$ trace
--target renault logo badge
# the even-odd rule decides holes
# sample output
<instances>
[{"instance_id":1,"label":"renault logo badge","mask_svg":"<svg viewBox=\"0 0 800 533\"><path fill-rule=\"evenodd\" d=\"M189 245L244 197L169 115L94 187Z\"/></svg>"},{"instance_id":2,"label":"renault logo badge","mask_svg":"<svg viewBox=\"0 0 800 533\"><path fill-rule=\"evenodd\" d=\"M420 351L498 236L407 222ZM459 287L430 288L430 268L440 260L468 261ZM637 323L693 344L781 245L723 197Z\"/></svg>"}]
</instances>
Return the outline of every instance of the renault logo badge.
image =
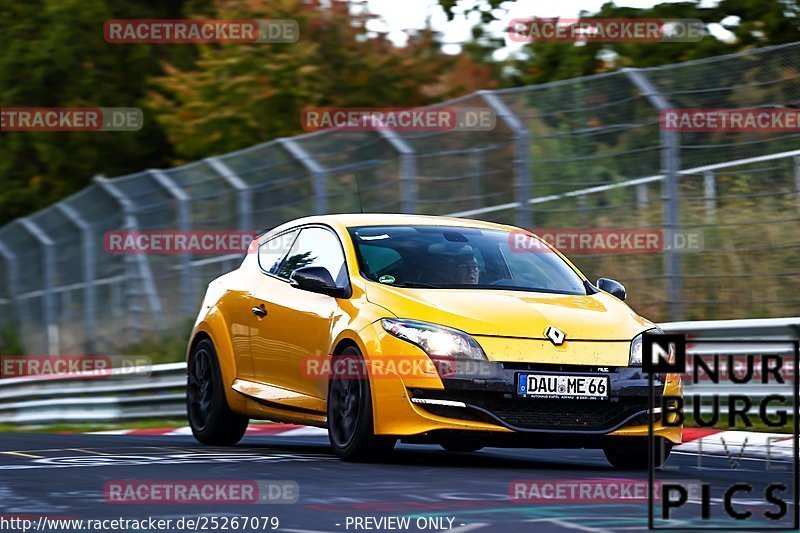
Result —
<instances>
[{"instance_id":1,"label":"renault logo badge","mask_svg":"<svg viewBox=\"0 0 800 533\"><path fill-rule=\"evenodd\" d=\"M556 346L562 345L565 339L566 335L560 330L553 326L549 326L545 332L545 336Z\"/></svg>"}]
</instances>

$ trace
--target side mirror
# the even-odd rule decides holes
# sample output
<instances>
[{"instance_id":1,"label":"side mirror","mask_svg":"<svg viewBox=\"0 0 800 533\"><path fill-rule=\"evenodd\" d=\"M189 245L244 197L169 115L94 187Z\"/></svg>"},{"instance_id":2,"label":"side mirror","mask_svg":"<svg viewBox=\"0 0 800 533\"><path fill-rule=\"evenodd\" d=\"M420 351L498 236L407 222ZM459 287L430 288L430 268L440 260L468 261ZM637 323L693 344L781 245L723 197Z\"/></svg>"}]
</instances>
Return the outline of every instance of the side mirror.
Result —
<instances>
[{"instance_id":1,"label":"side mirror","mask_svg":"<svg viewBox=\"0 0 800 533\"><path fill-rule=\"evenodd\" d=\"M338 287L327 269L319 266L307 266L296 269L290 277L295 288L312 292L319 293L338 298L349 298L352 292L347 288Z\"/></svg>"},{"instance_id":2,"label":"side mirror","mask_svg":"<svg viewBox=\"0 0 800 533\"><path fill-rule=\"evenodd\" d=\"M599 278L596 283L596 286L600 289L614 296L623 301L626 299L626 290L624 286L620 283L612 279L604 278Z\"/></svg>"}]
</instances>

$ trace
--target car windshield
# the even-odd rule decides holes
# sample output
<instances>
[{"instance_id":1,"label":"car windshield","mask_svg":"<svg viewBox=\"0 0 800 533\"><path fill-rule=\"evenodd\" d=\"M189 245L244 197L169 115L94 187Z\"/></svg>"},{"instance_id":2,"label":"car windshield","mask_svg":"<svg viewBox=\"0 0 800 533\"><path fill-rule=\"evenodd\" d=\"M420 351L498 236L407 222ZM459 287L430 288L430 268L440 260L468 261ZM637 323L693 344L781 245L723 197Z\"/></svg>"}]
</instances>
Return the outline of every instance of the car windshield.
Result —
<instances>
[{"instance_id":1,"label":"car windshield","mask_svg":"<svg viewBox=\"0 0 800 533\"><path fill-rule=\"evenodd\" d=\"M356 249L361 273L370 280L392 286L412 288L446 288L505 289L566 294L588 294L582 278L560 257L539 240L521 233L500 230L442 226L369 226L348 229Z\"/></svg>"}]
</instances>

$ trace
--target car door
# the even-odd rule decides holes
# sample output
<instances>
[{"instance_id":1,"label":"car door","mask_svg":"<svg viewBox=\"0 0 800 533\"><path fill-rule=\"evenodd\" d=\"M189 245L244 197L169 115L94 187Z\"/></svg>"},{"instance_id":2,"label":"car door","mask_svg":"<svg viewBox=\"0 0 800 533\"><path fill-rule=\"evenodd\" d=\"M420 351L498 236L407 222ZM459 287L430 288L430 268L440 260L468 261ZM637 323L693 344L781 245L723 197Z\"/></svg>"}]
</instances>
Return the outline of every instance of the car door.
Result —
<instances>
[{"instance_id":1,"label":"car door","mask_svg":"<svg viewBox=\"0 0 800 533\"><path fill-rule=\"evenodd\" d=\"M290 403L296 407L322 408L323 395L327 384L325 375L314 375L314 368L322 369L330 345L333 320L337 316L338 306L335 298L294 288L290 281L291 272L303 266L320 266L326 268L338 285L345 286L349 283L342 246L338 236L330 229L320 226L309 226L301 229L291 248L276 269L268 273L254 291L254 304L267 312L252 329L251 344L255 380L295 392L301 396L286 395L274 397L279 400L290 398Z\"/></svg>"},{"instance_id":2,"label":"car door","mask_svg":"<svg viewBox=\"0 0 800 533\"><path fill-rule=\"evenodd\" d=\"M238 333L244 333L244 342L238 341L234 346L238 361L240 354L246 354L246 363L238 363L239 370L238 375L249 380L254 376L252 353L252 339L257 331L265 313L264 306L258 304L263 303L254 298L257 289L267 278L265 274L275 272L296 238L299 229L291 229L270 238L259 245L256 264L253 271L248 271L243 279L237 281L243 287L236 302L241 318L235 315L232 304L227 315L232 323L234 318L236 323L231 326ZM242 335L236 335L231 338L239 339ZM242 343L247 346L242 348ZM247 327L242 328L242 324Z\"/></svg>"}]
</instances>

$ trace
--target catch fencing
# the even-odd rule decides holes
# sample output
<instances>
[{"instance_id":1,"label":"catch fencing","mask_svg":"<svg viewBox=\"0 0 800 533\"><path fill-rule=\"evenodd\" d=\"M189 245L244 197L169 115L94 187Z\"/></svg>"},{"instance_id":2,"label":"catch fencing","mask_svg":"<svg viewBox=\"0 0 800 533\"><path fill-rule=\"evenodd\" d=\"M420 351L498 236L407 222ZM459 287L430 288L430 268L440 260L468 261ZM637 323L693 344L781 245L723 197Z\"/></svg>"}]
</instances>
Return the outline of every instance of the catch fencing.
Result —
<instances>
[{"instance_id":1,"label":"catch fencing","mask_svg":"<svg viewBox=\"0 0 800 533\"><path fill-rule=\"evenodd\" d=\"M674 246L651 254L570 254L589 277L613 277L626 284L633 309L655 321L795 314L800 283L800 132L718 133L674 133L659 128L660 111L666 108L800 107L800 42L737 54L660 67L624 70L533 86L475 93L438 105L454 108L478 108L493 111L498 121L493 131L323 131L282 139L170 169L156 169L111 179L98 175L89 187L55 205L0 228L0 340L15 333L27 354L117 353L168 334L179 337L187 332L208 281L238 265L241 256L115 255L104 251L103 236L111 230L257 230L310 214L368 211L466 216L532 228L605 229L657 228L670 238L681 231L700 231L703 236L703 250L682 250Z\"/></svg>"}]
</instances>

